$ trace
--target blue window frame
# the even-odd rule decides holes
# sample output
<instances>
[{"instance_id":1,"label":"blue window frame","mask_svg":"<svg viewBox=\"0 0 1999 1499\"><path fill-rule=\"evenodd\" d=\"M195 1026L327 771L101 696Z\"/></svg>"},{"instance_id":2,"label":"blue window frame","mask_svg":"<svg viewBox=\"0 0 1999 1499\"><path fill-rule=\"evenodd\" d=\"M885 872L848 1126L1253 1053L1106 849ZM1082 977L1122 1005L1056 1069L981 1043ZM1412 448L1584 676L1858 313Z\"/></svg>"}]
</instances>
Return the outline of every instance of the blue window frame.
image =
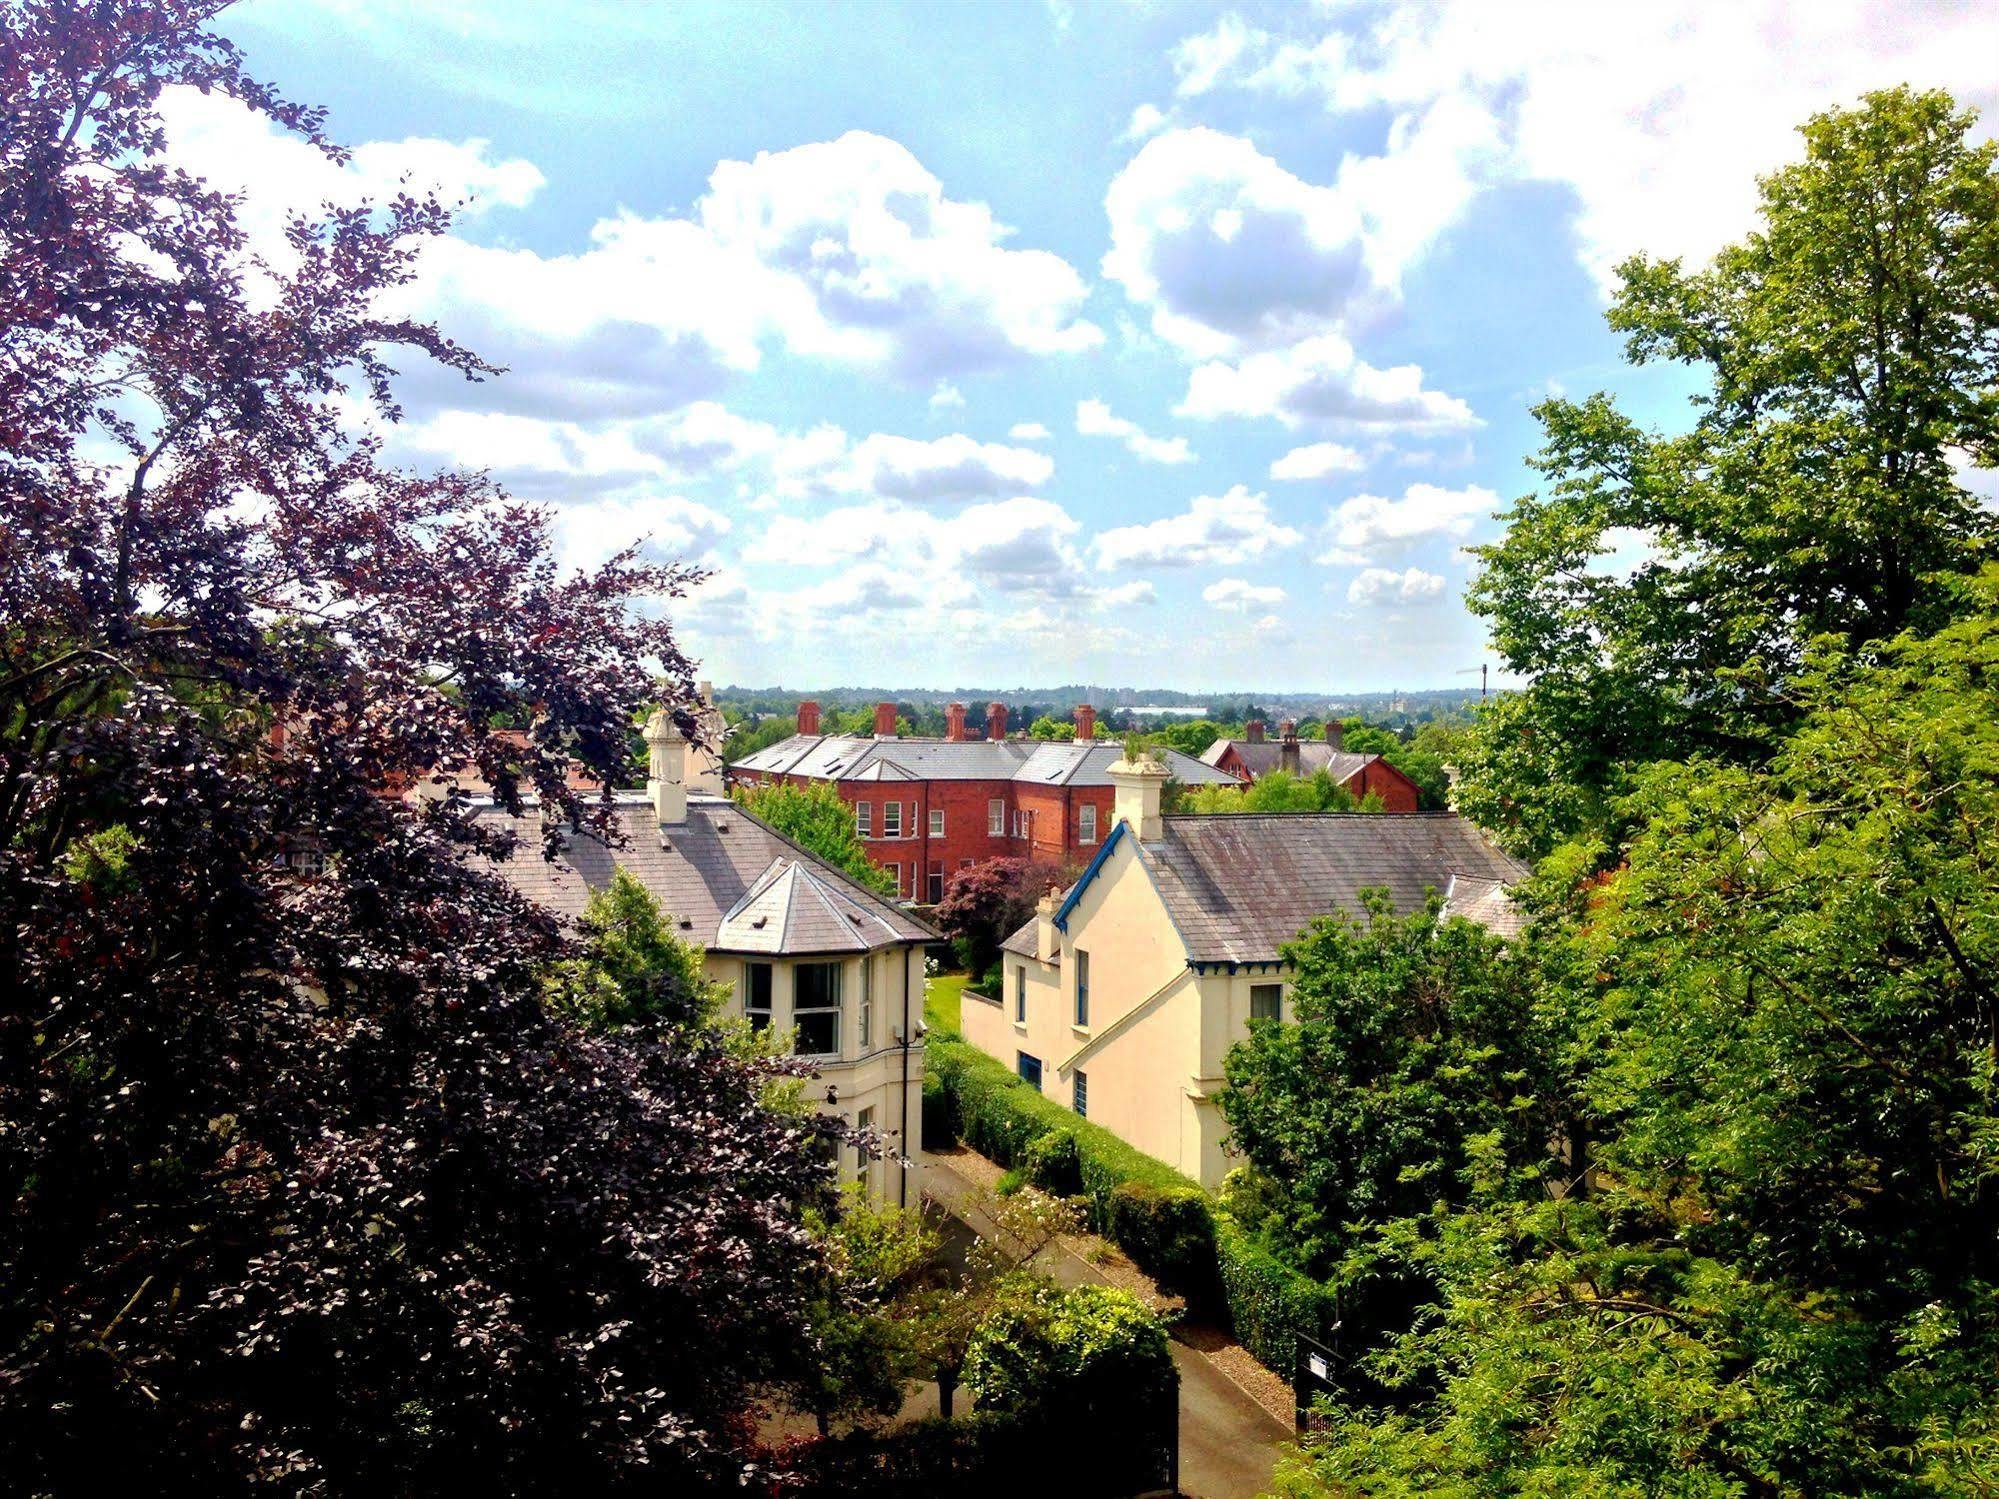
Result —
<instances>
[{"instance_id":1,"label":"blue window frame","mask_svg":"<svg viewBox=\"0 0 1999 1499\"><path fill-rule=\"evenodd\" d=\"M1088 1118L1087 1075L1079 1070L1073 1075L1072 1100L1074 1112L1080 1117Z\"/></svg>"},{"instance_id":2,"label":"blue window frame","mask_svg":"<svg viewBox=\"0 0 1999 1499\"><path fill-rule=\"evenodd\" d=\"M1086 1028L1089 1024L1089 955L1080 949L1075 952L1076 964L1075 1025Z\"/></svg>"},{"instance_id":3,"label":"blue window frame","mask_svg":"<svg viewBox=\"0 0 1999 1499\"><path fill-rule=\"evenodd\" d=\"M1019 1076L1040 1092L1042 1084L1042 1063L1040 1059L1020 1051L1017 1055L1017 1068Z\"/></svg>"}]
</instances>

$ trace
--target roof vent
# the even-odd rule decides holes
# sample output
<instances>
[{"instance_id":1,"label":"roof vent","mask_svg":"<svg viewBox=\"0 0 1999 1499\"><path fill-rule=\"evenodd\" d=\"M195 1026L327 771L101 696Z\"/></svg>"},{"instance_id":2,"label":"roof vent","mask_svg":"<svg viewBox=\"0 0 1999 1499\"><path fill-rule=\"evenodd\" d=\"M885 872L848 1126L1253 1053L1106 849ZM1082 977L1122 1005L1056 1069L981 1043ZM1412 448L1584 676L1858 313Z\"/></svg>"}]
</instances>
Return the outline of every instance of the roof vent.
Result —
<instances>
[{"instance_id":1,"label":"roof vent","mask_svg":"<svg viewBox=\"0 0 1999 1499\"><path fill-rule=\"evenodd\" d=\"M721 821L715 825L717 833L726 834L731 831L731 824L726 821Z\"/></svg>"},{"instance_id":2,"label":"roof vent","mask_svg":"<svg viewBox=\"0 0 1999 1499\"><path fill-rule=\"evenodd\" d=\"M691 930L693 926L691 919L687 918L682 918L679 922L679 927L683 930Z\"/></svg>"},{"instance_id":3,"label":"roof vent","mask_svg":"<svg viewBox=\"0 0 1999 1499\"><path fill-rule=\"evenodd\" d=\"M754 918L751 924L754 929L761 930L766 924L768 919L767 916L759 916Z\"/></svg>"}]
</instances>

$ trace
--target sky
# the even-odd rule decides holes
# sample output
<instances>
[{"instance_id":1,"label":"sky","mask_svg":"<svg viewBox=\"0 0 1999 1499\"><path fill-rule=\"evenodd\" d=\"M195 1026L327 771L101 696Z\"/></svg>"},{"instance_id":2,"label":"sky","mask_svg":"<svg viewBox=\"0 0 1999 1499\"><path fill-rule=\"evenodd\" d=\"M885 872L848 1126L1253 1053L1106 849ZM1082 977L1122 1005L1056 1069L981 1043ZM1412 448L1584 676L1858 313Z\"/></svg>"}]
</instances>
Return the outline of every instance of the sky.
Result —
<instances>
[{"instance_id":1,"label":"sky","mask_svg":"<svg viewBox=\"0 0 1999 1499\"><path fill-rule=\"evenodd\" d=\"M1700 260L1753 226L1757 175L1795 158L1803 118L1895 82L1945 87L1986 112L1999 105L1999 4L1738 0L1216 6L1144 0L752 5L574 0L246 0L221 21L262 77L330 111L329 130L353 155L337 166L220 99L177 93L164 102L174 147L218 184L239 188L267 244L292 207L427 186L466 206L392 309L429 318L509 372L479 385L411 366L391 450L403 462L487 468L515 494L553 505L565 558L584 566L633 541L709 571L692 596L666 606L703 676L747 684L962 685L1075 681L1195 690L1370 691L1463 685L1491 655L1463 589L1507 502L1533 489L1534 402L1608 389L1640 420L1668 428L1686 420L1687 372L1629 366L1601 319L1620 259L1636 251Z\"/></svg>"}]
</instances>

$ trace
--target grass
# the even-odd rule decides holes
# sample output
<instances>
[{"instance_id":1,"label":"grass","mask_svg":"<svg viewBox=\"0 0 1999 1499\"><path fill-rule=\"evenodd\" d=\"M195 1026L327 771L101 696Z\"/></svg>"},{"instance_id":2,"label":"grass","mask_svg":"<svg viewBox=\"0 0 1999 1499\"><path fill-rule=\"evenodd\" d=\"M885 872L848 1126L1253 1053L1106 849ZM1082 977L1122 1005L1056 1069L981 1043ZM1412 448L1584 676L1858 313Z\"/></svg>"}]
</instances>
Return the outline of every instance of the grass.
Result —
<instances>
[{"instance_id":1,"label":"grass","mask_svg":"<svg viewBox=\"0 0 1999 1499\"><path fill-rule=\"evenodd\" d=\"M955 1038L961 1035L962 991L969 975L958 973L935 976L926 981L924 1020L930 1032L942 1038Z\"/></svg>"}]
</instances>

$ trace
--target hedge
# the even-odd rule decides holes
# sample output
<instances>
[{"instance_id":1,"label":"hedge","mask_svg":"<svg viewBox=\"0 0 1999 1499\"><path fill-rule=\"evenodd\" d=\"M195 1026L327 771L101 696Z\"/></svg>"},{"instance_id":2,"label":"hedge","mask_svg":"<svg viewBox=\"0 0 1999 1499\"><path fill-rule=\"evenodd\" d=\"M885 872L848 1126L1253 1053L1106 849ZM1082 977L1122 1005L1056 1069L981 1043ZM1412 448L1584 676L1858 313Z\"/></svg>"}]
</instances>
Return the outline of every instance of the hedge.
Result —
<instances>
[{"instance_id":1,"label":"hedge","mask_svg":"<svg viewBox=\"0 0 1999 1499\"><path fill-rule=\"evenodd\" d=\"M1056 1180L1074 1172L1093 1230L1122 1248L1140 1268L1199 1308L1225 1313L1245 1348L1274 1371L1291 1378L1299 1330L1320 1336L1331 1318L1332 1294L1326 1287L1286 1265L1250 1239L1195 1182L1030 1087L998 1061L969 1043L932 1040L926 1048L925 1145L958 1139L1000 1165ZM1035 1148L1046 1136L1069 1136Z\"/></svg>"}]
</instances>

